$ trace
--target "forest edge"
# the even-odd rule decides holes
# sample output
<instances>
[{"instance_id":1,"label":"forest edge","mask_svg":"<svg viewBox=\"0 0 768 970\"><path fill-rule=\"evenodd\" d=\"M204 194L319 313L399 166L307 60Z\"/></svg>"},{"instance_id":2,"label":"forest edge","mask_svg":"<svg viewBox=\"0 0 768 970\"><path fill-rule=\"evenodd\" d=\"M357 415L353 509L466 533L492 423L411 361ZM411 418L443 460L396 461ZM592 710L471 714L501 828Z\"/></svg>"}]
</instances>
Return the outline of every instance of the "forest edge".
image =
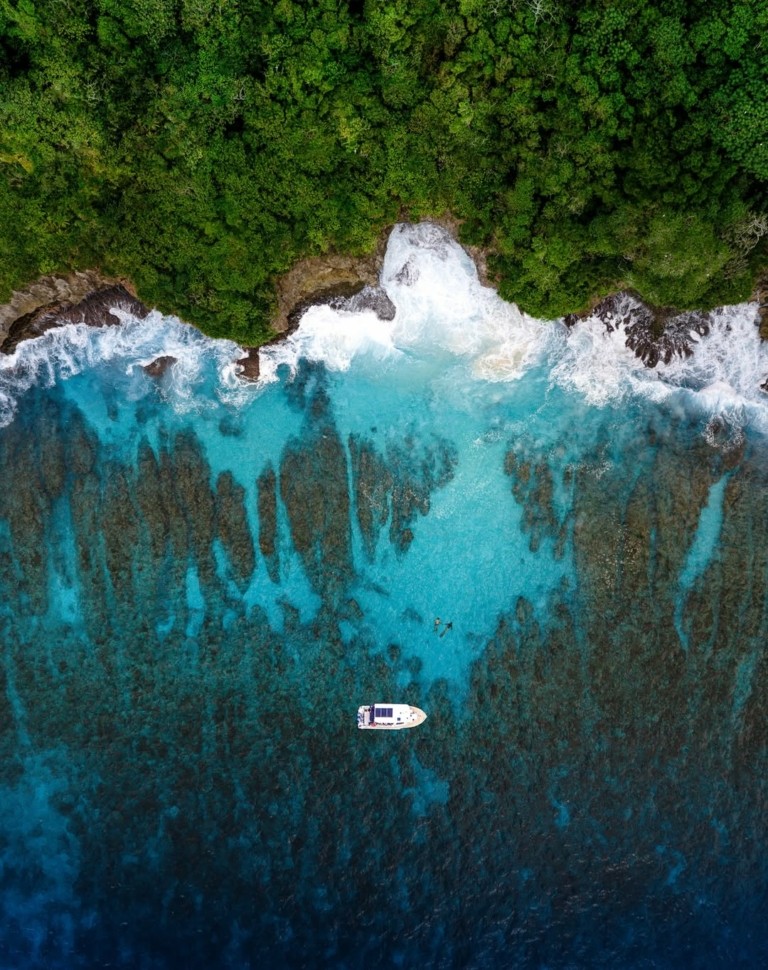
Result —
<instances>
[{"instance_id":1,"label":"forest edge","mask_svg":"<svg viewBox=\"0 0 768 970\"><path fill-rule=\"evenodd\" d=\"M97 327L117 324L120 318L110 311L117 309L143 319L150 311L129 279L105 276L97 268L65 274L50 274L13 293L10 301L0 306L0 351L11 355L21 341L41 336L46 330L72 322L82 322ZM301 259L275 282L276 308L271 320L271 337L257 345L243 347L244 355L239 361L242 377L247 380L259 379L258 347L282 340L297 328L303 312L312 305L343 303L367 287L374 290L378 284L391 225L382 232L372 253L363 257L336 253ZM596 315L609 327L613 327L623 292L630 292L639 305L632 318L626 317L620 322L632 329L626 342L649 368L676 353L689 353L690 345L683 334L692 328L702 333L708 331L709 310L681 311L671 307L654 307L633 292L618 290L606 296L595 296L585 310L563 317L569 327L588 316ZM750 300L756 305L756 319L761 339L768 340L768 269L758 276ZM494 287L497 281L489 275L487 253L482 247L462 245L475 264L482 285ZM461 221L449 214L424 220L439 225L457 239ZM382 316L388 315L374 304L370 305Z\"/></svg>"}]
</instances>

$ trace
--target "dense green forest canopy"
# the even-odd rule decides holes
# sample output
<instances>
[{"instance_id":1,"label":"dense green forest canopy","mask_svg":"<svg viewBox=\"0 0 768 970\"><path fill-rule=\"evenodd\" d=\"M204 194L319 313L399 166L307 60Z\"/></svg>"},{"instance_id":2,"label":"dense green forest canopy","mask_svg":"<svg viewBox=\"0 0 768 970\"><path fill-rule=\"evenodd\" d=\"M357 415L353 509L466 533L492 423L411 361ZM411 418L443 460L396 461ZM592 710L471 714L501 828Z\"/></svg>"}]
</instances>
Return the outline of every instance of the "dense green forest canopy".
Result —
<instances>
[{"instance_id":1,"label":"dense green forest canopy","mask_svg":"<svg viewBox=\"0 0 768 970\"><path fill-rule=\"evenodd\" d=\"M634 287L653 303L689 308L747 297L768 241L768 3L764 0L275 0L0 0L0 300L42 273L93 266L134 280L142 299L183 316L211 333L254 343L266 337L276 277L303 256L335 251L369 252L382 228L397 219L452 213L463 222L462 241L488 247L501 293L535 314L552 317L584 306L590 298L619 286Z\"/></svg>"}]
</instances>

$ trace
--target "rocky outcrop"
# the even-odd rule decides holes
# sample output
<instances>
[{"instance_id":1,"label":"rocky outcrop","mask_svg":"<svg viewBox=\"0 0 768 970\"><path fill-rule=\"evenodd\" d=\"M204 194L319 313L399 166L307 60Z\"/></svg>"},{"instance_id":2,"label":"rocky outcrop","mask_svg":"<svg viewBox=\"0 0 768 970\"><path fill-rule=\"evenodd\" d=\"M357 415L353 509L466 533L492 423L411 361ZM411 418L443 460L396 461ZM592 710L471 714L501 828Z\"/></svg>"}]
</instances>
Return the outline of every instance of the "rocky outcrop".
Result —
<instances>
[{"instance_id":1,"label":"rocky outcrop","mask_svg":"<svg viewBox=\"0 0 768 970\"><path fill-rule=\"evenodd\" d=\"M281 336L295 328L304 312L311 306L327 304L335 308L353 311L372 310L381 320L393 320L396 309L378 283L392 226L388 226L382 233L373 252L369 256L355 257L333 254L301 260L277 281L278 308L272 322L273 327ZM488 273L486 250L476 246L463 246L475 263L481 283L487 286L494 285ZM458 238L461 222L449 214L424 220L445 228L454 238Z\"/></svg>"},{"instance_id":2,"label":"rocky outcrop","mask_svg":"<svg viewBox=\"0 0 768 970\"><path fill-rule=\"evenodd\" d=\"M338 308L352 312L372 311L380 320L387 321L393 320L396 314L396 308L383 288L366 286L355 295L337 304Z\"/></svg>"},{"instance_id":3,"label":"rocky outcrop","mask_svg":"<svg viewBox=\"0 0 768 970\"><path fill-rule=\"evenodd\" d=\"M245 352L244 356L237 361L239 375L244 381L254 382L258 380L260 374L259 355L258 347L249 347L243 348Z\"/></svg>"},{"instance_id":4,"label":"rocky outcrop","mask_svg":"<svg viewBox=\"0 0 768 970\"><path fill-rule=\"evenodd\" d=\"M177 361L176 357L169 355L165 355L157 358L149 364L143 366L144 371L149 377L159 378L165 375L169 369Z\"/></svg>"},{"instance_id":5,"label":"rocky outcrop","mask_svg":"<svg viewBox=\"0 0 768 970\"><path fill-rule=\"evenodd\" d=\"M94 269L81 272L44 276L22 290L14 291L9 301L0 307L0 341L5 339L14 321L46 306L57 303L78 303L95 290L121 282L126 285L125 281L105 277Z\"/></svg>"},{"instance_id":6,"label":"rocky outcrop","mask_svg":"<svg viewBox=\"0 0 768 970\"><path fill-rule=\"evenodd\" d=\"M326 305L338 310L353 312L373 311L379 319L387 321L394 319L396 308L382 287L363 284L350 284L331 288L324 291L318 291L297 305L289 315L290 331L297 327L304 313L313 306ZM276 339L282 339L282 334Z\"/></svg>"},{"instance_id":7,"label":"rocky outcrop","mask_svg":"<svg viewBox=\"0 0 768 970\"><path fill-rule=\"evenodd\" d=\"M696 340L692 335L705 336L710 332L711 315L709 311L678 311L672 308L656 308L644 302L632 293L618 292L603 299L587 312L567 315L563 320L570 328L586 317L595 317L602 321L609 333L622 328L626 336L626 344L648 368L653 368L661 361L667 364L676 356L691 356Z\"/></svg>"},{"instance_id":8,"label":"rocky outcrop","mask_svg":"<svg viewBox=\"0 0 768 970\"><path fill-rule=\"evenodd\" d=\"M127 280L107 277L95 270L42 277L22 291L14 292L10 301L0 307L0 351L11 354L21 341L42 335L49 329L71 322L82 322L95 326L113 325L119 321L111 311L116 307L143 319L149 310L138 298L131 283ZM271 323L277 342L297 327L304 312L310 307L324 304L351 312L372 311L382 320L391 321L395 315L395 306L378 283L392 226L388 226L381 234L372 253L364 256L351 256L335 253L300 260L276 282L277 308ZM239 376L245 381L256 382L260 375L259 347L243 346L243 356L237 360ZM481 282L485 285L492 285L488 275L485 251L478 247L464 247L476 264ZM160 378L174 362L172 358L162 356L143 368L149 376ZM462 223L448 214L428 219L456 236Z\"/></svg>"},{"instance_id":9,"label":"rocky outcrop","mask_svg":"<svg viewBox=\"0 0 768 970\"><path fill-rule=\"evenodd\" d=\"M10 302L0 307L0 351L11 354L22 340L39 336L51 328L69 323L86 323L93 326L115 325L119 319L112 313L112 309L120 309L139 317L145 317L149 311L138 299L127 282L104 277L94 270L62 276L45 277L33 284L26 291L14 293Z\"/></svg>"},{"instance_id":10,"label":"rocky outcrop","mask_svg":"<svg viewBox=\"0 0 768 970\"><path fill-rule=\"evenodd\" d=\"M298 264L277 284L280 303L277 316L271 323L278 332L273 339L258 347L244 347L244 356L237 361L239 377L247 381L257 381L260 375L259 354L261 347L284 340L286 336L297 328L304 313L313 306L328 305L335 309L353 312L373 311L379 319L389 321L395 317L395 306L377 282L384 254L377 249L376 254L368 259L354 259L346 257L330 256L321 260L305 260Z\"/></svg>"},{"instance_id":11,"label":"rocky outcrop","mask_svg":"<svg viewBox=\"0 0 768 970\"><path fill-rule=\"evenodd\" d=\"M389 233L388 229L380 238L375 249L370 255L356 257L334 254L300 260L277 281L277 310L272 322L273 329L279 333L290 332L297 324L303 312L310 306L348 299L356 295L367 286L373 288L377 287Z\"/></svg>"}]
</instances>

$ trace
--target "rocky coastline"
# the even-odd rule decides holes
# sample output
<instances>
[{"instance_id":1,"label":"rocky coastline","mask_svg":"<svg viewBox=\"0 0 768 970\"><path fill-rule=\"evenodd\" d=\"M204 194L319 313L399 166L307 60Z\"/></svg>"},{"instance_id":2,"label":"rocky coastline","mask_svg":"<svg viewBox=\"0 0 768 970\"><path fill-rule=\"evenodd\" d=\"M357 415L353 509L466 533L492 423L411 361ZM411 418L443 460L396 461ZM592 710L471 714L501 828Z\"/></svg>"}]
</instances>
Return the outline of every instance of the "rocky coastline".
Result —
<instances>
[{"instance_id":1,"label":"rocky coastline","mask_svg":"<svg viewBox=\"0 0 768 970\"><path fill-rule=\"evenodd\" d=\"M599 319L609 333L622 328L626 336L626 344L647 367L652 369L660 362L667 364L676 356L687 357L693 353L695 338L691 335L705 336L709 333L712 311L678 311L672 308L657 308L646 303L637 295L629 291L621 291L603 298L588 311L578 314L567 315L563 320L569 328L576 326L580 320L589 316Z\"/></svg>"},{"instance_id":2,"label":"rocky coastline","mask_svg":"<svg viewBox=\"0 0 768 970\"><path fill-rule=\"evenodd\" d=\"M119 309L141 318L148 316L149 310L139 299L130 280L104 276L97 269L42 277L23 290L14 292L10 301L0 307L0 351L11 355L21 341L39 336L51 328L69 323L84 323L98 327L118 324L120 319L111 310Z\"/></svg>"},{"instance_id":3,"label":"rocky coastline","mask_svg":"<svg viewBox=\"0 0 768 970\"><path fill-rule=\"evenodd\" d=\"M96 269L43 277L21 291L14 292L10 301L0 307L0 352L11 355L21 341L39 336L51 328L70 323L83 323L98 327L119 324L118 309L143 319L150 312L129 280L105 276ZM382 320L393 320L396 309L379 282L391 226L383 230L372 253L364 256L351 256L335 253L300 260L276 282L277 307L271 323L275 336L261 347L283 340L298 327L301 317L309 307L323 304L352 311L371 310ZM609 332L623 327L627 344L646 367L652 368L677 356L691 356L696 341L693 335L704 336L709 332L713 310L687 311L651 306L633 291L618 291L596 301L586 310L564 316L565 326L572 327L588 317L598 317ZM752 298L756 305L756 322L762 340L768 340L768 271L757 280ZM243 346L243 355L238 361L241 380L257 381L260 373L258 346ZM488 272L487 252L479 247L465 246L477 269L482 285L493 287L495 282ZM461 222L448 214L428 219L457 238ZM144 367L149 376L161 377L174 362L172 358L162 357ZM768 374L760 388L768 394Z\"/></svg>"}]
</instances>

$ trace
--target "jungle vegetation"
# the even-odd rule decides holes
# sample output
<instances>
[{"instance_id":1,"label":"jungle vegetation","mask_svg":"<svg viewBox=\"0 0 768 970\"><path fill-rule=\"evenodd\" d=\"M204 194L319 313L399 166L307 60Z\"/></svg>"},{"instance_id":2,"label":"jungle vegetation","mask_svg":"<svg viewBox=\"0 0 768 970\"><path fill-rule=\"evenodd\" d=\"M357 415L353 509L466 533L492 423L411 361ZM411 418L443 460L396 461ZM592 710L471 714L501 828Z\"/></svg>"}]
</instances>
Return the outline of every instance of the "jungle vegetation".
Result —
<instances>
[{"instance_id":1,"label":"jungle vegetation","mask_svg":"<svg viewBox=\"0 0 768 970\"><path fill-rule=\"evenodd\" d=\"M180 315L211 333L254 344L267 336L275 277L303 256L331 251L369 252L384 225L449 212L462 221L462 241L488 247L502 294L538 316L557 317L618 286L633 287L657 306L710 306L747 297L768 243L768 4L761 0L241 0L0 0L0 300L43 273L94 266L133 279L143 300Z\"/></svg>"}]
</instances>

